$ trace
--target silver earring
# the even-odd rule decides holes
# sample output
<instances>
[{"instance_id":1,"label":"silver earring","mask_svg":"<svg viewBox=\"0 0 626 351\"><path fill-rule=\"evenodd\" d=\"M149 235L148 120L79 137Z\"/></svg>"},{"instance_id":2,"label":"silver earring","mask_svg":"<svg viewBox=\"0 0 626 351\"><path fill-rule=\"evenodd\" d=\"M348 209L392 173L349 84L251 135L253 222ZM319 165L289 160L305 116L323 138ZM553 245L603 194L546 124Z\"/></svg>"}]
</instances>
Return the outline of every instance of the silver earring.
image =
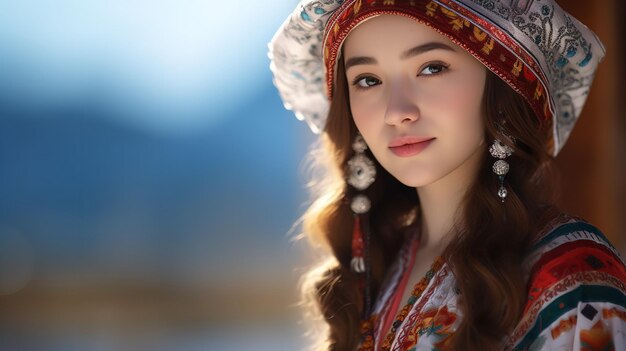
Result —
<instances>
[{"instance_id":1,"label":"silver earring","mask_svg":"<svg viewBox=\"0 0 626 351\"><path fill-rule=\"evenodd\" d=\"M364 154L368 147L360 133L358 133L352 145L355 154L347 161L348 169L348 177L347 182L359 192L351 199L351 209L354 215L355 219L352 243L352 252L351 269L357 273L364 273L366 270L366 244L363 237L363 231L370 232L365 228L367 223L362 223L361 218L365 216L370 209L371 205L369 198L361 192L369 187L375 181L376 171L374 163Z\"/></svg>"},{"instance_id":2,"label":"silver earring","mask_svg":"<svg viewBox=\"0 0 626 351\"><path fill-rule=\"evenodd\" d=\"M504 185L504 181L505 175L509 172L510 168L510 164L504 160L513 154L513 149L507 145L503 144L497 137L491 146L490 145L489 151L492 156L499 159L493 164L492 168L493 172L498 176L500 183L500 187L497 194L503 203L507 196L508 192ZM504 133L504 128L501 126L507 122L503 121L499 128L503 136L513 141L515 140ZM498 114L502 115L501 110Z\"/></svg>"},{"instance_id":3,"label":"silver earring","mask_svg":"<svg viewBox=\"0 0 626 351\"><path fill-rule=\"evenodd\" d=\"M352 145L355 154L347 161L347 182L357 191L351 201L351 209L353 213L354 223L352 238L352 258L350 262L351 270L358 274L359 285L363 288L363 318L369 318L372 304L371 293L371 265L369 256L370 234L369 216L368 213L371 207L370 199L362 192L370 186L375 181L376 173L376 168L373 161L366 156L367 145L359 132Z\"/></svg>"}]
</instances>

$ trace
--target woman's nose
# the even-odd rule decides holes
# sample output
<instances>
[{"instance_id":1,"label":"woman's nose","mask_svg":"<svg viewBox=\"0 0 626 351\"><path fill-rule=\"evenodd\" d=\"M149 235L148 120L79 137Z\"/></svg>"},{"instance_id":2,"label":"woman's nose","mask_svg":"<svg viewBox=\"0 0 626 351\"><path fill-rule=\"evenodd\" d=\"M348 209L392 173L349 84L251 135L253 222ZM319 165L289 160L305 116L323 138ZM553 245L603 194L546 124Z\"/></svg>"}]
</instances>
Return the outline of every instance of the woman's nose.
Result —
<instances>
[{"instance_id":1,"label":"woman's nose","mask_svg":"<svg viewBox=\"0 0 626 351\"><path fill-rule=\"evenodd\" d=\"M417 105L410 93L410 88L404 87L398 84L395 88L394 86L389 93L387 108L385 114L385 122L389 125L400 125L400 124L413 122L419 119L419 110Z\"/></svg>"}]
</instances>

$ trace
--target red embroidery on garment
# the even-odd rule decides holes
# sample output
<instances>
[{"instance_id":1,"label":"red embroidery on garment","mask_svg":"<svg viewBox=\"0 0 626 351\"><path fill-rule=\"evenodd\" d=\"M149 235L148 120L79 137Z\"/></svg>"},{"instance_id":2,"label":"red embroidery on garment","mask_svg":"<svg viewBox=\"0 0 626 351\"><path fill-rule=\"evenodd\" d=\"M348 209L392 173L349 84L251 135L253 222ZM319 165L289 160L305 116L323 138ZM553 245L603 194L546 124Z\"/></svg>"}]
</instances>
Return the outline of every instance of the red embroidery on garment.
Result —
<instances>
[{"instance_id":1,"label":"red embroidery on garment","mask_svg":"<svg viewBox=\"0 0 626 351\"><path fill-rule=\"evenodd\" d=\"M615 351L615 346L612 337L611 333L607 330L603 322L600 319L591 329L585 330L580 330L580 351Z\"/></svg>"},{"instance_id":2,"label":"red embroidery on garment","mask_svg":"<svg viewBox=\"0 0 626 351\"><path fill-rule=\"evenodd\" d=\"M558 338L561 335L572 329L576 324L577 320L577 317L578 316L574 315L567 318L561 320L555 328L554 326L551 330L551 335L553 340Z\"/></svg>"},{"instance_id":3,"label":"red embroidery on garment","mask_svg":"<svg viewBox=\"0 0 626 351\"><path fill-rule=\"evenodd\" d=\"M523 318L518 325L516 329L511 335L506 347L510 348L525 335L534 324L540 311L544 308L546 304L557 296L561 295L569 290L574 286L582 284L590 284L611 285L622 291L626 292L626 281L604 272L594 271L584 271L566 277L552 286L546 289L534 301L529 301L524 313Z\"/></svg>"},{"instance_id":4,"label":"red embroidery on garment","mask_svg":"<svg viewBox=\"0 0 626 351\"><path fill-rule=\"evenodd\" d=\"M608 319L613 318L615 317L620 319L625 322L626 322L626 311L614 307L612 308L604 308L602 311L602 315L604 319Z\"/></svg>"},{"instance_id":5,"label":"red embroidery on garment","mask_svg":"<svg viewBox=\"0 0 626 351\"><path fill-rule=\"evenodd\" d=\"M417 345L421 336L428 336L437 339L433 341L433 346L435 350L445 350L450 348L451 339L454 334L454 330L453 326L459 317L454 313L449 311L447 306L439 308L433 308L424 312L419 320L413 326L409 335L400 346L400 350L409 350Z\"/></svg>"},{"instance_id":6,"label":"red embroidery on garment","mask_svg":"<svg viewBox=\"0 0 626 351\"><path fill-rule=\"evenodd\" d=\"M400 345L406 342L406 339L410 337L412 326L420 322L423 317L421 313L425 305L430 299L437 287L441 285L448 273L448 266L443 266L435 278L434 281L428 290L423 293L418 304L416 304L411 312L407 317L397 335L397 342L391 351L401 351Z\"/></svg>"},{"instance_id":7,"label":"red embroidery on garment","mask_svg":"<svg viewBox=\"0 0 626 351\"><path fill-rule=\"evenodd\" d=\"M534 265L530 279L530 283L528 295L528 300L525 310L525 314L531 307L547 289L551 289L553 285L569 276L575 276L583 272L594 271L606 273L614 277L626 277L626 268L620 264L610 264L617 259L614 254L603 245L587 240L576 240L576 241L565 243L550 251L543 255L539 261Z\"/></svg>"}]
</instances>

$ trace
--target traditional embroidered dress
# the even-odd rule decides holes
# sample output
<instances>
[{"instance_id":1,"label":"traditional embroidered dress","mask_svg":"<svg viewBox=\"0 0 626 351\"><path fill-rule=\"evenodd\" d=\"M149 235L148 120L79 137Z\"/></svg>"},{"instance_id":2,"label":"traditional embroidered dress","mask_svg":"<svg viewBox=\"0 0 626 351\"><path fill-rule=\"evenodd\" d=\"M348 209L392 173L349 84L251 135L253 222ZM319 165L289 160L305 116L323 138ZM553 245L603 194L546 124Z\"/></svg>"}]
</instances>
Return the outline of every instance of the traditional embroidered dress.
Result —
<instances>
[{"instance_id":1,"label":"traditional embroidered dress","mask_svg":"<svg viewBox=\"0 0 626 351\"><path fill-rule=\"evenodd\" d=\"M598 229L578 218L563 215L550 223L536 241L525 260L525 270L528 276L528 300L522 317L514 331L503 342L503 350L626 350L626 268L619 254L606 238ZM407 275L417 248L417 239L413 238L403 248L387 276L375 305L371 320L363 325L364 331L370 326L375 344L365 331L365 340L358 350L389 350L398 351L421 350L445 350L463 318L458 302L461 293L457 288L453 272L445 262L431 271L432 276L420 295L411 305L402 300L400 307L407 305L403 322L397 324L397 330L391 341L387 337L389 327L383 327L384 321L395 318L388 313L394 313L403 289L399 287Z\"/></svg>"}]
</instances>

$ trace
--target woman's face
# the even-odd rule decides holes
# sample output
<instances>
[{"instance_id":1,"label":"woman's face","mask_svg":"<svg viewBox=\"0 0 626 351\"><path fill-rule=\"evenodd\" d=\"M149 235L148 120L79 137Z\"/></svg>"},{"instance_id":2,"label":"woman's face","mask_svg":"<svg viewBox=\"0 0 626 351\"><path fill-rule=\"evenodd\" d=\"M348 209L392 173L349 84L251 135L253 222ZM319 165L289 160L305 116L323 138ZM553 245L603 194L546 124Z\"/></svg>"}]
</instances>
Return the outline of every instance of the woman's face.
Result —
<instances>
[{"instance_id":1,"label":"woman's face","mask_svg":"<svg viewBox=\"0 0 626 351\"><path fill-rule=\"evenodd\" d=\"M471 55L448 39L430 28L407 17L396 15L383 15L365 21L352 30L344 43L343 54L349 88L350 108L356 125L376 158L384 168L405 185L419 187L433 183L458 169L474 156L478 155L484 140L484 128L481 104L487 69Z\"/></svg>"}]
</instances>

